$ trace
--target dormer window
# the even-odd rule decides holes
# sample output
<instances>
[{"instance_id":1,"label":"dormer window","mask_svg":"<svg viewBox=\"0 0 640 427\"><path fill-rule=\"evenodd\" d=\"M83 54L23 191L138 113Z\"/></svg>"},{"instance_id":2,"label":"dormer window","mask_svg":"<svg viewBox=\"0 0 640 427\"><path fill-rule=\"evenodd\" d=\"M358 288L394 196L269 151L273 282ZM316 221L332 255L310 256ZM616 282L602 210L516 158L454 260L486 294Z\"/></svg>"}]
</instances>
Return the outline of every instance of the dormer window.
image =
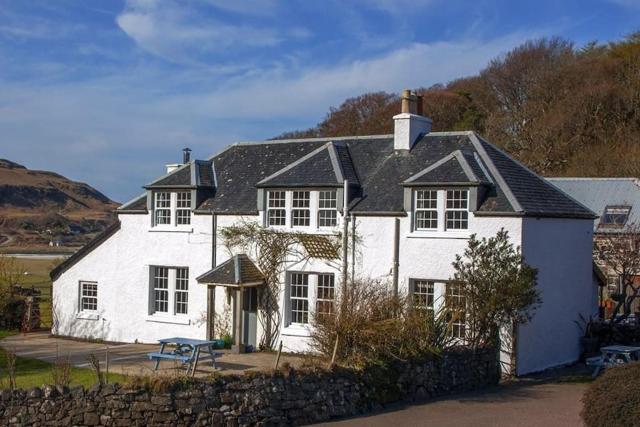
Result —
<instances>
[{"instance_id":1,"label":"dormer window","mask_svg":"<svg viewBox=\"0 0 640 427\"><path fill-rule=\"evenodd\" d=\"M159 191L154 193L154 226L165 226L174 224L179 226L182 225L190 225L191 221L191 191L170 192L166 191Z\"/></svg>"},{"instance_id":2,"label":"dormer window","mask_svg":"<svg viewBox=\"0 0 640 427\"><path fill-rule=\"evenodd\" d=\"M264 225L270 227L318 229L327 229L337 227L338 223L338 210L341 205L341 192L337 189L297 190L279 190L265 190L259 202L260 210L264 210Z\"/></svg>"},{"instance_id":3,"label":"dormer window","mask_svg":"<svg viewBox=\"0 0 640 427\"><path fill-rule=\"evenodd\" d=\"M267 221L268 225L273 226L286 226L286 191L268 191L267 214Z\"/></svg>"},{"instance_id":4,"label":"dormer window","mask_svg":"<svg viewBox=\"0 0 640 427\"><path fill-rule=\"evenodd\" d=\"M464 230L468 229L468 190L448 190L446 193L446 208L445 212L446 220L446 229L453 229Z\"/></svg>"},{"instance_id":5,"label":"dormer window","mask_svg":"<svg viewBox=\"0 0 640 427\"><path fill-rule=\"evenodd\" d=\"M337 225L337 192L333 190L319 192L318 217L318 227L333 227Z\"/></svg>"},{"instance_id":6,"label":"dormer window","mask_svg":"<svg viewBox=\"0 0 640 427\"><path fill-rule=\"evenodd\" d=\"M418 189L413 191L414 196L413 205L414 230L419 231L434 231L467 230L469 227L469 191L465 189L461 190L456 189L446 190L424 189Z\"/></svg>"},{"instance_id":7,"label":"dormer window","mask_svg":"<svg viewBox=\"0 0 640 427\"><path fill-rule=\"evenodd\" d=\"M419 190L415 192L416 196L415 203L415 228L418 230L436 230L438 227L438 216L437 195L437 191L433 190Z\"/></svg>"},{"instance_id":8,"label":"dormer window","mask_svg":"<svg viewBox=\"0 0 640 427\"><path fill-rule=\"evenodd\" d=\"M155 195L155 225L167 225L171 224L171 192L156 192Z\"/></svg>"},{"instance_id":9,"label":"dormer window","mask_svg":"<svg viewBox=\"0 0 640 427\"><path fill-rule=\"evenodd\" d=\"M176 207L176 225L190 225L191 213L191 192L187 191L185 192L180 192L176 193L176 198L177 202Z\"/></svg>"},{"instance_id":10,"label":"dormer window","mask_svg":"<svg viewBox=\"0 0 640 427\"><path fill-rule=\"evenodd\" d=\"M293 191L292 204L292 212L291 216L292 220L292 227L308 227L310 224L310 191Z\"/></svg>"}]
</instances>

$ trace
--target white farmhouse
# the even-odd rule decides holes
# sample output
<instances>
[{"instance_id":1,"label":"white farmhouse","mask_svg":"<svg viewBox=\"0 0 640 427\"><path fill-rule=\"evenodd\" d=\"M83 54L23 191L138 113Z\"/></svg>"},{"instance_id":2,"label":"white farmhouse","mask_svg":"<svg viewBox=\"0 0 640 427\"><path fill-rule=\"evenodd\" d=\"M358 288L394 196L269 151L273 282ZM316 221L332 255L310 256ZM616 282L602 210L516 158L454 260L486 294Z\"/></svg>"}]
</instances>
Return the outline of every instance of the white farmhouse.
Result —
<instances>
[{"instance_id":1,"label":"white farmhouse","mask_svg":"<svg viewBox=\"0 0 640 427\"><path fill-rule=\"evenodd\" d=\"M348 275L385 280L418 301L437 309L447 295L456 296L456 288L448 284L455 255L462 253L472 232L483 238L493 236L504 227L515 244L520 246L527 262L538 269L543 302L530 323L517 327L514 351L518 375L574 361L579 357L579 330L573 321L596 311L596 290L592 283L592 253L593 213L473 132L431 132L431 120L418 114L414 95L404 91L401 114L394 116L394 135L288 140L233 144L209 159L189 161L188 151L181 165L168 165L167 174L146 186L144 194L118 208L118 222L52 272L55 331L60 335L97 338L111 341L152 343L161 338L177 336L205 339L219 336L226 318L240 348L259 344L263 331L257 302L263 286L262 275L248 255L229 253L219 234L222 228L250 219L264 226L324 235L340 232L346 220L359 237L357 248L347 253ZM278 336L287 351L309 351L309 321L314 312L328 309L341 280L342 262L314 259L300 264L291 264L283 276L279 301L282 319ZM462 323L455 330L461 334L465 330Z\"/></svg>"}]
</instances>

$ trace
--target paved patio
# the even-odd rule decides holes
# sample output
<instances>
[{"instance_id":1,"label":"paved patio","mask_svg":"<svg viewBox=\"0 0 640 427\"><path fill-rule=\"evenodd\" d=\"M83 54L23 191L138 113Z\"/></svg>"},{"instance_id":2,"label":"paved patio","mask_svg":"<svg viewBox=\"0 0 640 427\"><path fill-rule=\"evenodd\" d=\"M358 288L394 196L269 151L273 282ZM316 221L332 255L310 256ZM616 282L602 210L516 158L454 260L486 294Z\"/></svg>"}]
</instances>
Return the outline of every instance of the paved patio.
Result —
<instances>
[{"instance_id":1,"label":"paved patio","mask_svg":"<svg viewBox=\"0 0 640 427\"><path fill-rule=\"evenodd\" d=\"M113 372L128 375L142 375L154 373L154 363L148 359L147 353L157 351L160 345L140 344L113 344L95 343L51 337L49 332L34 332L8 337L0 341L0 347L13 351L19 356L39 359L50 363L55 361L57 356L68 358L73 366L85 368L89 367L88 358L90 354L95 354L101 362L103 369L105 364L107 349L109 354L109 372ZM260 352L244 354L233 354L228 350L215 350L225 354L216 359L217 370L213 369L210 358L201 357L195 376L206 376L215 372L219 374L238 374L247 371L259 371L273 369L277 354L269 352ZM163 361L156 372L163 374L174 374L176 369L184 369L181 365L170 361ZM300 367L304 361L304 357L283 354L280 359L280 367L284 363L288 363L294 367Z\"/></svg>"}]
</instances>

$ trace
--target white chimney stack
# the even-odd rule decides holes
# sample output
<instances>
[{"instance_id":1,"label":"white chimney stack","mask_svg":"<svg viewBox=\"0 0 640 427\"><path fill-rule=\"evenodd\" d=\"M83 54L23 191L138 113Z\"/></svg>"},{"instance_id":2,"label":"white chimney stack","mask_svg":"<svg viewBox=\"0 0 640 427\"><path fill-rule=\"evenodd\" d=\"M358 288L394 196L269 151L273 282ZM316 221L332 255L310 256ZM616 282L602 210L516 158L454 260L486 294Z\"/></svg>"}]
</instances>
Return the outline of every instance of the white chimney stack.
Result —
<instances>
[{"instance_id":1,"label":"white chimney stack","mask_svg":"<svg viewBox=\"0 0 640 427\"><path fill-rule=\"evenodd\" d=\"M429 118L422 116L422 97L414 94L409 90L402 91L401 106L401 113L393 117L394 121L394 150L410 150L421 134L428 134L431 130L432 122Z\"/></svg>"}]
</instances>

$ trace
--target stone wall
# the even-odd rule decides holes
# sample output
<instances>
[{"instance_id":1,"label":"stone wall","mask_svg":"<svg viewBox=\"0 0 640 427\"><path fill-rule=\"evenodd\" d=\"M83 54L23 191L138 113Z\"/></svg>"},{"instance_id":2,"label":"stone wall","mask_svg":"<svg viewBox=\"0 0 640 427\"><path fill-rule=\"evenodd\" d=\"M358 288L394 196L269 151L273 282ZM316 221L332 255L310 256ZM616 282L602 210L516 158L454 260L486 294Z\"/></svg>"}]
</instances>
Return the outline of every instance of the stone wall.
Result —
<instances>
[{"instance_id":1,"label":"stone wall","mask_svg":"<svg viewBox=\"0 0 640 427\"><path fill-rule=\"evenodd\" d=\"M470 390L496 384L500 378L495 351L456 350L439 357L434 356L425 360L400 363L358 371L345 369L335 369L331 371L284 371L237 376L223 376L208 381L198 380L181 382L170 392L156 392L144 389L130 389L116 385L97 386L88 391L80 387L71 390L47 386L33 389L0 392L0 425L107 425L111 426L148 425L176 425L180 426L203 425L243 425L266 424L298 425L327 420L331 418L355 415L382 408L384 404L400 401L422 401L438 396Z\"/></svg>"}]
</instances>

